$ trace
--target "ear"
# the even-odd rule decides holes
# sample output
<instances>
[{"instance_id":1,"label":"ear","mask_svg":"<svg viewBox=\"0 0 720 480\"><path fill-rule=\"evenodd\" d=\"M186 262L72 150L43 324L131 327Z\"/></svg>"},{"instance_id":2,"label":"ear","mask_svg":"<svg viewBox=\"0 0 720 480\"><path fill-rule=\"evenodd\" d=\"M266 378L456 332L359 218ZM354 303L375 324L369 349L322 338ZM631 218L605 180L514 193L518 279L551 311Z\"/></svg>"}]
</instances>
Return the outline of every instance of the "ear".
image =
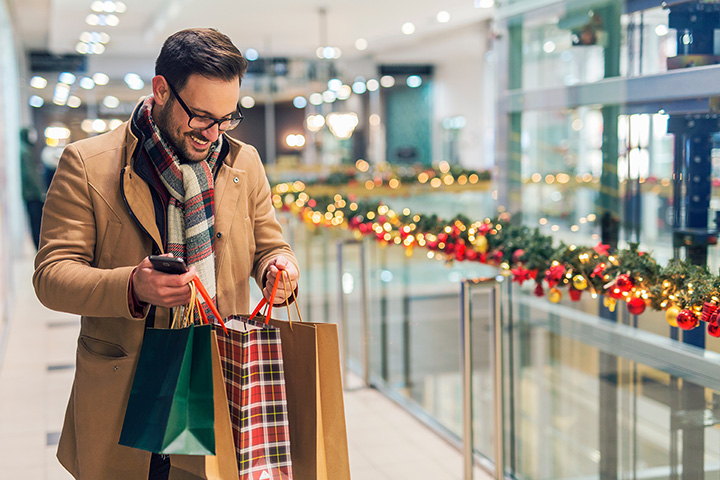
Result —
<instances>
[{"instance_id":1,"label":"ear","mask_svg":"<svg viewBox=\"0 0 720 480\"><path fill-rule=\"evenodd\" d=\"M169 89L167 81L162 75L158 75L152 78L153 96L156 104L161 105L165 105L169 100L171 95L171 91Z\"/></svg>"}]
</instances>

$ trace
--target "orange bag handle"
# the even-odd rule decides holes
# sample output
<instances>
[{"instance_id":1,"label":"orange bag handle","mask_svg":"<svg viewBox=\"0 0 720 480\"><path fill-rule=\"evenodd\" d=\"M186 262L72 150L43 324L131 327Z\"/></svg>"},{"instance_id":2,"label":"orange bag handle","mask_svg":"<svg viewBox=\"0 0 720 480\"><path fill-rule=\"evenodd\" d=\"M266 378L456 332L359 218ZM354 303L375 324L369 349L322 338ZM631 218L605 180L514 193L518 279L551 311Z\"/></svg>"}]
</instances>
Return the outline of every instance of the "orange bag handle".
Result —
<instances>
[{"instance_id":1,"label":"orange bag handle","mask_svg":"<svg viewBox=\"0 0 720 480\"><path fill-rule=\"evenodd\" d=\"M270 298L270 302L263 297L251 314L249 318L251 320L260 312L263 307L267 306L267 312L265 316L265 324L267 325L271 317L271 313L280 279L281 277L283 281L283 288L285 292L285 304L288 311L288 318L291 330L292 330L292 321L289 306L289 297L287 289L286 276L289 282L289 273L285 270L279 270L280 275L276 276ZM302 320L296 298L294 288L291 293L295 301L295 305L297 310L299 319L302 323Z\"/></svg>"},{"instance_id":2,"label":"orange bag handle","mask_svg":"<svg viewBox=\"0 0 720 480\"><path fill-rule=\"evenodd\" d=\"M212 312L218 320L218 321L226 335L229 335L221 316L214 303L214 302L197 276L192 279L192 281L202 296ZM201 313L201 317L206 324L209 322L205 314L204 310L201 305L200 311Z\"/></svg>"}]
</instances>

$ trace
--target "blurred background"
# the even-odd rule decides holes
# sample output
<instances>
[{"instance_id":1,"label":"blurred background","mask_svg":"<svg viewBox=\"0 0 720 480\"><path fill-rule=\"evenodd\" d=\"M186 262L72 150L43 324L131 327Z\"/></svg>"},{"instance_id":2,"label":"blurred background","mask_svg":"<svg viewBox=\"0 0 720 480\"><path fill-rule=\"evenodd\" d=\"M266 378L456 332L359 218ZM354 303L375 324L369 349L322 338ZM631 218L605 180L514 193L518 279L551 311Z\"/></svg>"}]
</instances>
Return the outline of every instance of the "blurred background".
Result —
<instances>
[{"instance_id":1,"label":"blurred background","mask_svg":"<svg viewBox=\"0 0 720 480\"><path fill-rule=\"evenodd\" d=\"M380 465L377 452L354 452L350 460L369 478L424 478L470 478L475 465L484 475L520 479L720 479L720 346L718 320L708 321L720 302L718 227L720 204L720 4L713 1L609 0L422 0L309 2L304 0L266 2L167 0L0 0L0 353L7 351L0 372L11 372L24 348L12 344L15 320L34 299L30 287L33 225L61 151L69 143L117 128L151 89L154 61L166 36L186 27L213 27L230 36L250 62L240 93L245 121L229 134L257 147L265 164L279 218L302 266L301 312L310 319L340 323L344 371L425 426L450 449L426 468L417 456L399 466ZM37 333L48 341L65 327L62 362L41 361L32 379L55 375L54 395L63 406L72 377L75 319L63 318ZM650 279L648 265L666 266L673 259L684 261L672 271L678 290ZM617 266L610 277L581 267L591 255ZM682 281L703 270L706 297L678 302L700 288ZM56 433L63 413L53 406L39 430ZM608 295L623 274L631 281L625 296ZM558 289L542 278L562 262ZM675 305L687 311L687 329L679 328ZM0 378L0 405L14 388ZM517 233L498 241L502 227ZM534 276L532 251L542 260ZM452 473L438 467L452 463Z\"/></svg>"}]
</instances>

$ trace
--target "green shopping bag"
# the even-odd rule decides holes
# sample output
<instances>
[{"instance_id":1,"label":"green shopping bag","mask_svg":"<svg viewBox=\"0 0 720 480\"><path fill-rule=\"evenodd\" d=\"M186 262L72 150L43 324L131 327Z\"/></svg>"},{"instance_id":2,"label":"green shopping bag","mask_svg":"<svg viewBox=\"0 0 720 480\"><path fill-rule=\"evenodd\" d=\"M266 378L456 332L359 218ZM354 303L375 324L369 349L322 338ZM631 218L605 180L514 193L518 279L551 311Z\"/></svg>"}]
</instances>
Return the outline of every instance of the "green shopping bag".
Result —
<instances>
[{"instance_id":1,"label":"green shopping bag","mask_svg":"<svg viewBox=\"0 0 720 480\"><path fill-rule=\"evenodd\" d=\"M141 349L120 437L118 444L163 454L215 455L213 383L211 341L212 325L191 325L187 327L174 329L147 329ZM187 308L185 324L192 314ZM190 304L195 305L194 297Z\"/></svg>"}]
</instances>

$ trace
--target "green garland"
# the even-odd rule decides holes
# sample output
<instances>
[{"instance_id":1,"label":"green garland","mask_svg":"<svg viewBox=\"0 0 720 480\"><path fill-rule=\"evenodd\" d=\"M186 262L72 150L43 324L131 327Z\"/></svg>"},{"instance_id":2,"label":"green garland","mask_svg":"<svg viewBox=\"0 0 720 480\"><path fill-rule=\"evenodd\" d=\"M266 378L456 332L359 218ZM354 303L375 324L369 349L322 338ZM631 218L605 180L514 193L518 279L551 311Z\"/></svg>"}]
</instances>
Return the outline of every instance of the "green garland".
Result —
<instances>
[{"instance_id":1,"label":"green garland","mask_svg":"<svg viewBox=\"0 0 720 480\"><path fill-rule=\"evenodd\" d=\"M512 224L508 214L476 221L460 215L446 221L435 215L416 215L406 209L398 214L379 201L349 201L340 196L310 198L307 194L292 189L292 184L285 184L282 195L276 187L273 199L276 208L296 212L310 225L344 226L356 232L358 236L376 235L377 241L402 245L409 249L420 247L430 250L448 261L475 261L498 266L502 274L521 284L530 279L536 283L535 294L544 295L544 285L550 288L550 301L558 301L561 295L558 288L567 288L573 300L578 300L583 290L595 296L605 295L605 305L614 310L615 303L625 301L631 314L640 314L648 307L657 310L666 310L669 324L687 329L696 327L700 316L709 323L708 331L715 336L720 336L720 307L715 316L710 315L720 303L720 277L712 274L704 267L693 265L681 260L672 260L663 268L649 253L640 251L636 242L626 248L613 251L606 245L589 246L569 245L562 242L556 247L551 236L543 234L538 228Z\"/></svg>"}]
</instances>

